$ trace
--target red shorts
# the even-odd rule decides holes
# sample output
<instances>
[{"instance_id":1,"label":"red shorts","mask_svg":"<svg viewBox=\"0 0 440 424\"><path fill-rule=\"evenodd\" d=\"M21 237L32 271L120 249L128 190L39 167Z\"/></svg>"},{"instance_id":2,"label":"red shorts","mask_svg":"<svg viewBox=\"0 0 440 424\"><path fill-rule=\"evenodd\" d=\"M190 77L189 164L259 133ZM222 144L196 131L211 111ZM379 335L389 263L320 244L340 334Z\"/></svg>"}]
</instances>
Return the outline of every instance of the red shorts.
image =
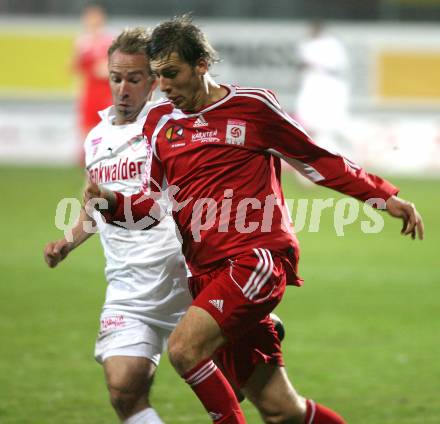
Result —
<instances>
[{"instance_id":1,"label":"red shorts","mask_svg":"<svg viewBox=\"0 0 440 424\"><path fill-rule=\"evenodd\" d=\"M211 272L189 279L189 287L194 300L192 304L205 310L215 319L228 341L217 353L217 358L226 375L237 388L242 387L246 382L259 362L283 365L280 342L272 322L268 315L280 301L285 291L286 283L285 259L280 256L276 256L266 249L253 249L253 251L228 260L226 265Z\"/></svg>"}]
</instances>

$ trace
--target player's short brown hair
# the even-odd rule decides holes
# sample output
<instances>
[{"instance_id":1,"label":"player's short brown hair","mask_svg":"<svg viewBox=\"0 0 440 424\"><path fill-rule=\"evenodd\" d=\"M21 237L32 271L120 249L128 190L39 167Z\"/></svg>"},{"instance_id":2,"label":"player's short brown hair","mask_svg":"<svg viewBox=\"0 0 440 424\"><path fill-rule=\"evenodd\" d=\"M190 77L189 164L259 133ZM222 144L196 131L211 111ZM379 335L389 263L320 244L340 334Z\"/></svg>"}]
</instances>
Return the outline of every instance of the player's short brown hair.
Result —
<instances>
[{"instance_id":1,"label":"player's short brown hair","mask_svg":"<svg viewBox=\"0 0 440 424\"><path fill-rule=\"evenodd\" d=\"M184 15L175 17L173 19L163 22L154 28L148 46L148 54L151 60L155 60L159 58L167 58L173 53L177 53L181 59L192 66L195 66L198 60L204 58L210 65L218 61L218 54L210 44L205 35L198 26L192 22L192 17L189 13Z\"/></svg>"},{"instance_id":2,"label":"player's short brown hair","mask_svg":"<svg viewBox=\"0 0 440 424\"><path fill-rule=\"evenodd\" d=\"M147 51L147 47L150 37L150 30L140 27L136 27L134 28L127 28L122 31L112 42L108 50L108 54L109 58L117 49L126 54L144 54L148 56Z\"/></svg>"}]
</instances>

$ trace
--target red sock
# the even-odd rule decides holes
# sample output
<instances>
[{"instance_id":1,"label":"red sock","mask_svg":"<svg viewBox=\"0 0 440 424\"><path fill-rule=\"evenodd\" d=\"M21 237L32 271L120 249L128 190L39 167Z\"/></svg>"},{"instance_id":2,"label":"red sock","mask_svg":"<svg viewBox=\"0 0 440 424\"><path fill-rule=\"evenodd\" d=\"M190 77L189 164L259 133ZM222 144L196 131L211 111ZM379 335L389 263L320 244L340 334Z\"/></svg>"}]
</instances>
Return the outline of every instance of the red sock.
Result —
<instances>
[{"instance_id":1,"label":"red sock","mask_svg":"<svg viewBox=\"0 0 440 424\"><path fill-rule=\"evenodd\" d=\"M234 392L229 383L221 372L217 367L212 360L208 359L203 361L183 376L185 380L191 387L208 412L208 413L215 424L246 424L245 418L241 410Z\"/></svg>"},{"instance_id":2,"label":"red sock","mask_svg":"<svg viewBox=\"0 0 440 424\"><path fill-rule=\"evenodd\" d=\"M329 409L322 405L316 403L312 400L306 400L307 406L305 424L346 424L343 418L338 415L337 413Z\"/></svg>"}]
</instances>

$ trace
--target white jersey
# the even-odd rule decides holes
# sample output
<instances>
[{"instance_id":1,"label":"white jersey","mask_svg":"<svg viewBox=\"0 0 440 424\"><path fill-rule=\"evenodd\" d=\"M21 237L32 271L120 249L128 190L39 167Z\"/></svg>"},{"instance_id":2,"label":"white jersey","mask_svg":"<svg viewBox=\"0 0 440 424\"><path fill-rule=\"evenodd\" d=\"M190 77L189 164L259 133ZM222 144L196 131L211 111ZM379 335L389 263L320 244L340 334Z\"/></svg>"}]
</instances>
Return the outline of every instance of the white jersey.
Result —
<instances>
[{"instance_id":1,"label":"white jersey","mask_svg":"<svg viewBox=\"0 0 440 424\"><path fill-rule=\"evenodd\" d=\"M97 223L106 260L105 272L108 283L103 315L114 316L120 313L166 329L172 329L181 317L191 301L187 286L187 269L181 251L181 245L176 236L174 220L168 214L158 225L147 231L126 229L104 223L100 214L96 212L95 219ZM99 112L102 120L88 135L85 142L86 168L92 180L102 187L128 195L139 191L147 153L143 139L142 131L147 111L151 104L147 103L135 122L124 125L113 125L114 116L114 106Z\"/></svg>"}]
</instances>

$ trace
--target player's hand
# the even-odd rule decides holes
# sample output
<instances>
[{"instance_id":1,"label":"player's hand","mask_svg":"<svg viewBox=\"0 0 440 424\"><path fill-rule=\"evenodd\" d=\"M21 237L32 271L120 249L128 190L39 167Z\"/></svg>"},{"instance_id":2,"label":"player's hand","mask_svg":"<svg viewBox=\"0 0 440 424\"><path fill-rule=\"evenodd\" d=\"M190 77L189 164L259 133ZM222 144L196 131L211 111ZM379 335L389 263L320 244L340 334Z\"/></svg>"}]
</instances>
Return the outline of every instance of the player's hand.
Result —
<instances>
[{"instance_id":1,"label":"player's hand","mask_svg":"<svg viewBox=\"0 0 440 424\"><path fill-rule=\"evenodd\" d=\"M89 180L83 194L83 201L84 207L89 216L92 216L93 209L100 211L108 211L112 212L115 207L116 203L116 197L113 192L99 187L96 183Z\"/></svg>"},{"instance_id":2,"label":"player's hand","mask_svg":"<svg viewBox=\"0 0 440 424\"><path fill-rule=\"evenodd\" d=\"M97 199L102 198L102 194L101 190L98 185L94 182L89 180L83 194L83 204L86 205L90 202L90 200L97 198Z\"/></svg>"},{"instance_id":3,"label":"player's hand","mask_svg":"<svg viewBox=\"0 0 440 424\"><path fill-rule=\"evenodd\" d=\"M419 239L422 240L424 236L424 228L423 221L420 214L416 209L414 204L402 199L395 196L391 196L386 203L386 208L389 214L394 217L403 219L403 226L401 232L402 235L407 235L411 234L412 239L415 239L417 235Z\"/></svg>"},{"instance_id":4,"label":"player's hand","mask_svg":"<svg viewBox=\"0 0 440 424\"><path fill-rule=\"evenodd\" d=\"M44 258L49 267L52 268L54 267L67 256L71 249L71 243L64 239L62 239L57 241L51 242L47 244L44 250Z\"/></svg>"}]
</instances>

